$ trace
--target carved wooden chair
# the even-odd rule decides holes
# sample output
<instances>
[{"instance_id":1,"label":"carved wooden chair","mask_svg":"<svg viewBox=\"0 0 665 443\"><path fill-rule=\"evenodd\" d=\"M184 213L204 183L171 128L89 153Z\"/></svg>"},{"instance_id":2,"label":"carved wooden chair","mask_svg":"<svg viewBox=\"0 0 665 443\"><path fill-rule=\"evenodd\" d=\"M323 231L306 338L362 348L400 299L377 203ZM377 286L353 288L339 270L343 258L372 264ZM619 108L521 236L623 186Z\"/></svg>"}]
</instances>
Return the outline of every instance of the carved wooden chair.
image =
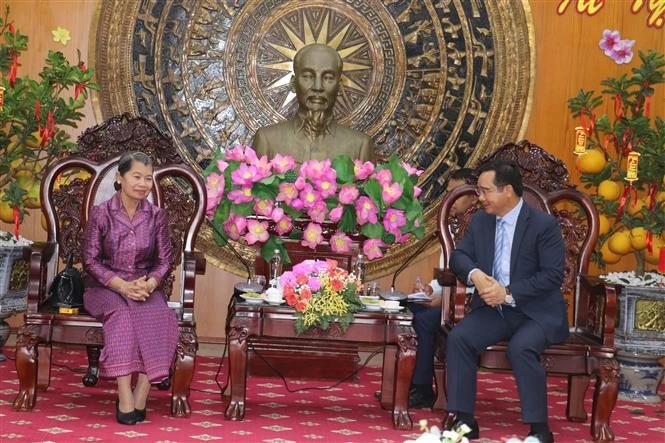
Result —
<instances>
[{"instance_id":1,"label":"carved wooden chair","mask_svg":"<svg viewBox=\"0 0 665 443\"><path fill-rule=\"evenodd\" d=\"M520 166L523 176L525 201L558 218L566 246L565 276L562 289L567 300L572 319L569 338L563 343L550 346L542 355L541 362L549 375L564 375L568 377L568 394L566 414L569 421L583 422L588 419L583 403L590 376L596 380L593 398L591 434L595 441L612 441L614 437L609 420L618 395L619 366L615 357L614 336L616 305L616 288L596 278L587 276L589 259L598 237L599 220L597 211L589 197L567 182L568 173L563 163L546 152L541 148L526 141L505 145L481 163L501 158L515 160ZM466 292L465 284L446 268L438 272L437 278L444 288L444 302L442 306L441 346L438 353L443 359L436 372L438 391L444 395L442 406L446 410L445 389L446 366L445 361L445 340L450 329L461 320L469 308L470 297ZM480 206L471 207L464 215L456 217L450 214L451 207L458 198L476 192L472 186L466 185L454 190L443 199L439 214L439 233L446 266L457 241L461 238L472 215ZM488 348L480 357L479 366L491 370L510 370L510 364L506 356L507 343L502 342Z\"/></svg>"},{"instance_id":2,"label":"carved wooden chair","mask_svg":"<svg viewBox=\"0 0 665 443\"><path fill-rule=\"evenodd\" d=\"M90 365L82 381L87 386L95 385L98 377L100 351L103 344L102 324L82 310L79 314L61 314L47 291L61 262L72 254L75 263L81 263L83 233L91 207L109 198L114 192L113 185L117 163L121 154L130 151L141 150L152 157L155 165L154 176L155 184L151 198L152 202L166 209L169 221L170 236L174 249L174 267L164 286L170 296L169 304L177 313L180 329L180 338L174 358L171 401L171 416L189 416L191 411L188 403L189 389L193 375L195 354L198 346L194 317L195 274L204 274L206 262L202 253L193 250L198 230L204 218L206 202L204 185L200 176L183 164L170 140L145 119L121 115L86 131L79 139L79 153L59 160L45 173L41 188L42 206L48 227L47 242L33 244L30 260L30 279L28 287L28 305L23 326L19 330L16 346L16 366L20 384L19 392L13 404L14 410L32 410L35 404L37 388L44 391L49 387L52 343L86 345ZM179 277L173 272L178 265L182 268ZM69 183L62 179L71 173Z\"/></svg>"}]
</instances>

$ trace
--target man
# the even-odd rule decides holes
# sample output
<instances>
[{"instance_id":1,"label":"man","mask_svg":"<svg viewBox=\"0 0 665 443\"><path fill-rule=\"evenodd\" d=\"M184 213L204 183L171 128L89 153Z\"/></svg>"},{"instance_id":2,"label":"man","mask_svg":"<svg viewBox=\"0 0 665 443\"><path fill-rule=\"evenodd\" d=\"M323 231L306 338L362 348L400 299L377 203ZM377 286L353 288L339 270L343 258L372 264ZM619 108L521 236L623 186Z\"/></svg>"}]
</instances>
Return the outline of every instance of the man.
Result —
<instances>
[{"instance_id":1,"label":"man","mask_svg":"<svg viewBox=\"0 0 665 443\"><path fill-rule=\"evenodd\" d=\"M507 354L514 372L519 392L523 421L531 426L529 434L544 443L553 442L553 434L549 431L547 410L546 373L540 362L540 355L550 344L562 341L568 336L567 313L560 288L564 273L564 244L557 219L529 206L522 198L522 179L517 163L510 161L498 160L481 169L477 185L479 200L485 209L474 216L468 230L451 255L450 266L457 276L475 287L470 312L451 331L447 339L447 370L448 416L445 425L449 429L464 423L472 429L467 438L479 438L478 424L474 418L478 356L488 346L504 340L509 342Z\"/></svg>"},{"instance_id":2,"label":"man","mask_svg":"<svg viewBox=\"0 0 665 443\"><path fill-rule=\"evenodd\" d=\"M267 155L270 159L277 154L288 155L294 158L296 162L302 163L311 159L324 160L346 153L353 159L374 161L374 146L369 136L358 131L340 125L333 119L333 110L339 90L343 65L342 60L336 50L324 44L309 44L300 49L294 57L294 74L291 80L291 86L296 92L299 108L295 116L286 121L259 129L254 137L253 146L258 155Z\"/></svg>"},{"instance_id":3,"label":"man","mask_svg":"<svg viewBox=\"0 0 665 443\"><path fill-rule=\"evenodd\" d=\"M409 395L409 408L430 408L436 399L432 387L432 383L434 372L434 355L436 340L441 322L442 289L437 280L433 280L422 289L430 298L430 302L410 303L409 308L414 315L413 325L418 337L418 343L416 357L416 362ZM449 177L446 190L447 193L464 184L470 184L474 182L473 170L466 168L455 170ZM475 202L475 196L470 195L458 198L451 208L451 214L458 215L463 213Z\"/></svg>"}]
</instances>

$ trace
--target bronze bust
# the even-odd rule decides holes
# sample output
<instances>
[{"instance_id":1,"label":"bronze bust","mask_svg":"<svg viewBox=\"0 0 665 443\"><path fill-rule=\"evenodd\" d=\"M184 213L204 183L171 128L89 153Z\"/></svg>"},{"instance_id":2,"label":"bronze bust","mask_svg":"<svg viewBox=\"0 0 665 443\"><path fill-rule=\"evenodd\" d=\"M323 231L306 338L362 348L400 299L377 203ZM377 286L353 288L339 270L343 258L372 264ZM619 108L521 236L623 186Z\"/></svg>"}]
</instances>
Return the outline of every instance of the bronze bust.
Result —
<instances>
[{"instance_id":1,"label":"bronze bust","mask_svg":"<svg viewBox=\"0 0 665 443\"><path fill-rule=\"evenodd\" d=\"M295 90L299 105L297 113L288 120L259 129L254 137L253 146L258 155L266 155L271 158L278 154L292 156L299 164L311 159L322 160L335 157L341 154L347 154L353 159L374 161L374 146L370 136L338 124L333 117L333 110L340 86L343 62L336 50L324 44L309 44L300 49L294 57L294 74L291 79L291 87Z\"/></svg>"}]
</instances>

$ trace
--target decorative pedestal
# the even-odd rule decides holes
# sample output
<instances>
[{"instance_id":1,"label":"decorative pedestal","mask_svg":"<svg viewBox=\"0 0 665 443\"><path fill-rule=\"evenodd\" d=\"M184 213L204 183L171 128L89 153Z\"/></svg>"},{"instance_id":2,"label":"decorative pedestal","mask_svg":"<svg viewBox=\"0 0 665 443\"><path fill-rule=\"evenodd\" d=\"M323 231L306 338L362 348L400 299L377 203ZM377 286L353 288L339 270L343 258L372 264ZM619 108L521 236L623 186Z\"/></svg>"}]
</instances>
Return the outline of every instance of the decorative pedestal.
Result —
<instances>
[{"instance_id":1,"label":"decorative pedestal","mask_svg":"<svg viewBox=\"0 0 665 443\"><path fill-rule=\"evenodd\" d=\"M658 359L665 354L665 289L644 287L624 286L618 295L617 324L615 331L615 343L617 350L617 359L621 366L619 392L619 398L627 400L653 403L663 401L658 394L658 389L663 377L665 369L658 363Z\"/></svg>"},{"instance_id":2,"label":"decorative pedestal","mask_svg":"<svg viewBox=\"0 0 665 443\"><path fill-rule=\"evenodd\" d=\"M5 245L0 247L0 361L6 360L6 357L2 354L2 350L9 336L10 328L4 319L12 315L25 311L27 306L26 299L29 267L28 263L24 258L25 249L29 250L29 246L9 246Z\"/></svg>"}]
</instances>

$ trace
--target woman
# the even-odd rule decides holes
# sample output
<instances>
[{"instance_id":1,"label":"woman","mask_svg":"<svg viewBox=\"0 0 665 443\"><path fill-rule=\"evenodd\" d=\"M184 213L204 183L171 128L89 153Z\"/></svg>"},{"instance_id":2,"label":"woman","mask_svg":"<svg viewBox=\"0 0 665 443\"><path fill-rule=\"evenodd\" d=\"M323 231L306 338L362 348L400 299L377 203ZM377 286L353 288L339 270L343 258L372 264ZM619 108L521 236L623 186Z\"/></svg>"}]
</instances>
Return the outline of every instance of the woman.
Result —
<instances>
[{"instance_id":1,"label":"woman","mask_svg":"<svg viewBox=\"0 0 665 443\"><path fill-rule=\"evenodd\" d=\"M153 164L151 158L140 151L123 155L119 160L115 186L117 192L108 200L91 209L85 232L84 264L88 275L84 297L85 308L93 316L103 322L104 344L100 360L100 373L102 377L117 378L118 398L116 405L116 418L119 423L131 425L146 419L146 403L151 385L168 377L179 335L177 320L174 311L169 308L161 283L171 269L172 247L169 239L167 219L165 211L146 200L153 187ZM132 391L132 375L138 373L135 386Z\"/></svg>"}]
</instances>

